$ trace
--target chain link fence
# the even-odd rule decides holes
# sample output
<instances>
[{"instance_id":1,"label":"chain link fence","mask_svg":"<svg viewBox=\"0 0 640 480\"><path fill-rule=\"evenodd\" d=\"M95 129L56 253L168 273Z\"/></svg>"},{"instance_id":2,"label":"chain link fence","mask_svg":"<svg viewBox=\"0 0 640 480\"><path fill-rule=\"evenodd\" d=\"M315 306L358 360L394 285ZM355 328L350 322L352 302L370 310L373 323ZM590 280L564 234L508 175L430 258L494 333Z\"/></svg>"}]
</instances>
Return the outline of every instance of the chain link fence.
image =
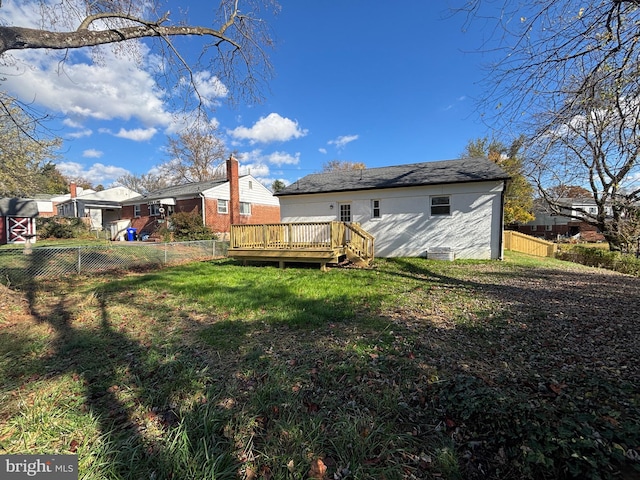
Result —
<instances>
[{"instance_id":1,"label":"chain link fence","mask_svg":"<svg viewBox=\"0 0 640 480\"><path fill-rule=\"evenodd\" d=\"M19 284L34 278L56 278L70 274L113 271L145 267L160 266L212 259L227 256L228 242L208 240L201 241L162 243L118 242L97 246L57 247L43 247L30 249L12 249L0 250L0 282L6 284Z\"/></svg>"}]
</instances>

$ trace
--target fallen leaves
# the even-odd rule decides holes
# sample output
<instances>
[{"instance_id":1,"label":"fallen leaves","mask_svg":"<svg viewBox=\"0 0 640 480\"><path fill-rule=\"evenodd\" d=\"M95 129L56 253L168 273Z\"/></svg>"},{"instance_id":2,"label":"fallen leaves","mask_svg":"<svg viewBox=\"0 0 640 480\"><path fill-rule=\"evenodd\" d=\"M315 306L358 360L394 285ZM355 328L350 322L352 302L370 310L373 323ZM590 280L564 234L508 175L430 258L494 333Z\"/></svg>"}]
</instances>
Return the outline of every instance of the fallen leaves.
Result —
<instances>
[{"instance_id":1,"label":"fallen leaves","mask_svg":"<svg viewBox=\"0 0 640 480\"><path fill-rule=\"evenodd\" d=\"M308 478L313 479L319 480L323 480L326 478L327 468L325 464L322 459L319 458L312 461L311 464L310 469L308 473Z\"/></svg>"}]
</instances>

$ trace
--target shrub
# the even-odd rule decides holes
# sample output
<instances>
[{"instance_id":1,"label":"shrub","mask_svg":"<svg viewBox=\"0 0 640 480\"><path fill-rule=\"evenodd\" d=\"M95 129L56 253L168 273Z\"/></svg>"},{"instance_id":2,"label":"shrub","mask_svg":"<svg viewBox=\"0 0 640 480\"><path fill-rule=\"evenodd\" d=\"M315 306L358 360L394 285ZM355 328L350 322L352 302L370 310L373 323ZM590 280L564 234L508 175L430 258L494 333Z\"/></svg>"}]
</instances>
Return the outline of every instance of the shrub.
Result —
<instances>
[{"instance_id":1,"label":"shrub","mask_svg":"<svg viewBox=\"0 0 640 480\"><path fill-rule=\"evenodd\" d=\"M171 229L175 240L191 241L196 240L208 240L215 239L216 237L208 226L205 226L200 215L193 212L178 212L170 216Z\"/></svg>"},{"instance_id":2,"label":"shrub","mask_svg":"<svg viewBox=\"0 0 640 480\"><path fill-rule=\"evenodd\" d=\"M64 239L84 237L89 234L89 226L83 222L81 218L53 217L46 217L36 219L36 226L38 234L38 238L43 239L48 239L52 238L59 239Z\"/></svg>"},{"instance_id":3,"label":"shrub","mask_svg":"<svg viewBox=\"0 0 640 480\"><path fill-rule=\"evenodd\" d=\"M557 258L585 265L613 270L622 273L640 276L640 259L630 254L623 254L619 252L614 252L598 248L594 248L577 245L567 248L565 247L555 255Z\"/></svg>"}]
</instances>

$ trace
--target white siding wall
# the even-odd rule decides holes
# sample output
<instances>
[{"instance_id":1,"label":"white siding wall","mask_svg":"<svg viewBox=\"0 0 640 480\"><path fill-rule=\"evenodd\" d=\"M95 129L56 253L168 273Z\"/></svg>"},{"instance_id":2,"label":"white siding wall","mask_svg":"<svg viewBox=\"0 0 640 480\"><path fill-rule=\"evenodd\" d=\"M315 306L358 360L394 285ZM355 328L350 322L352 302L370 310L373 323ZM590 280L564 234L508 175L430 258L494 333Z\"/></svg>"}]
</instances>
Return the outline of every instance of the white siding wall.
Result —
<instances>
[{"instance_id":1,"label":"white siding wall","mask_svg":"<svg viewBox=\"0 0 640 480\"><path fill-rule=\"evenodd\" d=\"M277 206L279 206L279 199L273 196L272 192L253 177L249 176L242 176L239 180L240 201L255 204Z\"/></svg>"},{"instance_id":2,"label":"white siding wall","mask_svg":"<svg viewBox=\"0 0 640 480\"><path fill-rule=\"evenodd\" d=\"M279 199L271 194L273 193L252 176L244 176L239 178L239 191L240 201L253 204L279 206ZM204 192L205 197L219 199L230 200L229 186L228 182ZM249 182L251 182L251 188L249 188Z\"/></svg>"},{"instance_id":3,"label":"white siding wall","mask_svg":"<svg viewBox=\"0 0 640 480\"><path fill-rule=\"evenodd\" d=\"M280 196L282 222L330 221L339 219L339 203L351 202L352 222L358 222L375 237L375 255L382 257L425 256L427 249L435 247L451 247L457 258L480 259L497 259L502 257L501 246L502 227L501 222L501 202L502 182L480 182L473 183L325 194ZM451 211L450 216L430 216L430 196L450 195ZM373 199L380 200L381 219L372 218L372 203Z\"/></svg>"}]
</instances>

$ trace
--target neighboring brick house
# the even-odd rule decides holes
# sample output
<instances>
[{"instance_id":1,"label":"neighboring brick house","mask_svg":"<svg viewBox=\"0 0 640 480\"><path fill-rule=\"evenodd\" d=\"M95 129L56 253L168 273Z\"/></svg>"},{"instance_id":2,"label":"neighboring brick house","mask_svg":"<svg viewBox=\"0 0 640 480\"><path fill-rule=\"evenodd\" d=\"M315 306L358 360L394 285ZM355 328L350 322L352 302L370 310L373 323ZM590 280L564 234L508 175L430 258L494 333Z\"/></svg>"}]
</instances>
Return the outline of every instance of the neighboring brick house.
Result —
<instances>
[{"instance_id":1,"label":"neighboring brick house","mask_svg":"<svg viewBox=\"0 0 640 480\"><path fill-rule=\"evenodd\" d=\"M585 212L594 215L597 211L597 206L594 200L589 198L561 198L557 201L564 206L559 214L552 213L550 208L543 201L538 201L535 207L535 219L525 224L517 226L517 230L525 234L548 240L555 240L561 237L580 237L583 241L594 242L600 242L605 240L603 234L594 226L587 223L579 218ZM607 216L611 214L610 207L606 207Z\"/></svg>"},{"instance_id":2,"label":"neighboring brick house","mask_svg":"<svg viewBox=\"0 0 640 480\"><path fill-rule=\"evenodd\" d=\"M225 239L228 235L231 224L249 224L278 223L280 219L280 211L279 200L272 195L271 191L250 175L239 176L237 159L231 158L227 161L227 178L172 186L132 198L122 202L121 220L112 224L111 229L113 239L123 239L127 228L135 228L138 235L145 234L151 235L164 225L167 217L176 212L195 212L202 216L204 224L210 227L213 232Z\"/></svg>"}]
</instances>

